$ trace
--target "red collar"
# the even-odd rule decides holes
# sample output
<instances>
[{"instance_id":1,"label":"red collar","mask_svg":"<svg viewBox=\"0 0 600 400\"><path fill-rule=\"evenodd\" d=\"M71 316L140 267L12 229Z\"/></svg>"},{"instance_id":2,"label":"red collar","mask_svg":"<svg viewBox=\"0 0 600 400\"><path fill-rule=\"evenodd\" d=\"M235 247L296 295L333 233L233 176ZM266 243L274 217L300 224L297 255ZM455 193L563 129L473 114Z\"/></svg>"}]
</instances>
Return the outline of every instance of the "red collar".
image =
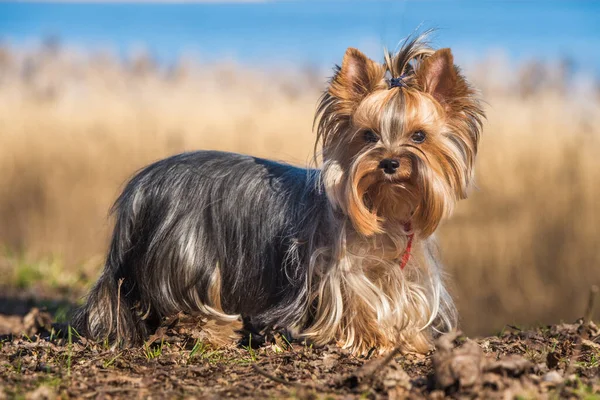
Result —
<instances>
[{"instance_id":1,"label":"red collar","mask_svg":"<svg viewBox=\"0 0 600 400\"><path fill-rule=\"evenodd\" d=\"M410 222L405 224L405 230L412 233L407 235L408 239L407 245L400 262L400 269L403 270L406 266L410 258L411 254L413 240L414 236Z\"/></svg>"}]
</instances>

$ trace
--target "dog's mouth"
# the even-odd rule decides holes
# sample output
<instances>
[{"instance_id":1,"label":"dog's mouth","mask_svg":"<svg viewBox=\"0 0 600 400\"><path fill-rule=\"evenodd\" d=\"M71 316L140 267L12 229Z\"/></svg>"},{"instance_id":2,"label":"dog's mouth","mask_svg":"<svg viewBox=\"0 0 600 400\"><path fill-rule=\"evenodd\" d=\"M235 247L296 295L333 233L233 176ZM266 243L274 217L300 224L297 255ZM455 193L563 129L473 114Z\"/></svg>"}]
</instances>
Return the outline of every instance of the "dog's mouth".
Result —
<instances>
[{"instance_id":1,"label":"dog's mouth","mask_svg":"<svg viewBox=\"0 0 600 400\"><path fill-rule=\"evenodd\" d=\"M363 195L363 203L369 211L384 220L392 220L394 223L410 221L418 202L418 190L413 180L402 177L385 177L370 185Z\"/></svg>"},{"instance_id":2,"label":"dog's mouth","mask_svg":"<svg viewBox=\"0 0 600 400\"><path fill-rule=\"evenodd\" d=\"M419 190L418 179L414 167L415 163L409 160L396 166L393 171L387 171L379 165L379 160L370 160L365 162L357 163L351 174L353 178L349 181L347 186L350 197L347 211L358 231L368 236L374 233L380 233L398 226L402 226L406 221L411 221L420 201L421 190Z\"/></svg>"}]
</instances>

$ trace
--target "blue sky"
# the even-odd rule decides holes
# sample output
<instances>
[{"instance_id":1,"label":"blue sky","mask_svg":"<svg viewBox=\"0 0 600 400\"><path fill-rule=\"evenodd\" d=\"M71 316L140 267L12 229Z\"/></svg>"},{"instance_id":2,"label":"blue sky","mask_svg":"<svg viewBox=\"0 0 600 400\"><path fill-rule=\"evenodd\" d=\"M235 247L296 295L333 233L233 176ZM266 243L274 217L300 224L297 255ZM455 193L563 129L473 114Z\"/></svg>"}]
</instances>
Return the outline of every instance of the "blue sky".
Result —
<instances>
[{"instance_id":1,"label":"blue sky","mask_svg":"<svg viewBox=\"0 0 600 400\"><path fill-rule=\"evenodd\" d=\"M526 2L472 1L326 1L242 3L160 4L155 3L135 4L4 2L0 2L0 40L16 46L30 45L49 35L60 38L63 43L83 49L109 48L123 55L134 49L145 48L159 60L170 61L183 53L192 53L210 62L225 57L248 63L297 63L323 66L338 62L347 46L357 46L378 60L383 46L394 47L398 41L418 27L437 29L434 43L436 47L449 46L463 59L481 58L492 51L502 50L513 60L570 58L578 68L600 74L600 1L530 1Z\"/></svg>"}]
</instances>

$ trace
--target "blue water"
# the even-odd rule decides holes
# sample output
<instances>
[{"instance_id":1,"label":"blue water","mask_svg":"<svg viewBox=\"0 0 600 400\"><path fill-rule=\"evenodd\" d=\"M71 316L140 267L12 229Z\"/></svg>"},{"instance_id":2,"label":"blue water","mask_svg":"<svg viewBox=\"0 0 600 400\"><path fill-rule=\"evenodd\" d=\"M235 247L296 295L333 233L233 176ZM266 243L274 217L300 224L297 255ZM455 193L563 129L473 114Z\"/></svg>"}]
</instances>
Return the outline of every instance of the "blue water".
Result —
<instances>
[{"instance_id":1,"label":"blue water","mask_svg":"<svg viewBox=\"0 0 600 400\"><path fill-rule=\"evenodd\" d=\"M437 28L434 45L453 47L458 57L468 60L484 56L492 50L502 49L513 60L570 58L576 67L600 73L600 2L592 1L491 2L485 1L419 1L397 0L393 1L346 2L336 1L275 2L247 4L98 4L0 2L0 40L16 45L34 43L44 37L58 37L63 43L85 49L110 48L123 55L137 48L145 48L159 60L172 61L183 52L194 53L207 62L225 57L249 63L301 63L321 66L339 62L346 46L359 47L372 57L380 59L382 46L394 48L400 39L418 27Z\"/></svg>"}]
</instances>

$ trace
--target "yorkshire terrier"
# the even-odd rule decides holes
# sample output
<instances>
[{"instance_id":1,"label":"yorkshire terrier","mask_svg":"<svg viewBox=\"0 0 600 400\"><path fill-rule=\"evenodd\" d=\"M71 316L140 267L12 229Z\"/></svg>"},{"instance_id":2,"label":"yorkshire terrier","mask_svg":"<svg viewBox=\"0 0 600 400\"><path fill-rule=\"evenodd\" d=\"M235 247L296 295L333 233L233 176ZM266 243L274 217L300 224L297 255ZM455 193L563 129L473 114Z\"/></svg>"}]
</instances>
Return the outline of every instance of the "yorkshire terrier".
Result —
<instances>
[{"instance_id":1,"label":"yorkshire terrier","mask_svg":"<svg viewBox=\"0 0 600 400\"><path fill-rule=\"evenodd\" d=\"M200 151L176 155L148 166L131 179L113 207L116 223L103 273L75 317L75 325L84 336L127 346L141 344L166 318L179 313L222 321L242 321L249 330L283 329L316 344L334 343L357 354L400 347L407 351L427 352L437 334L453 329L457 320L455 308L447 290L433 235L441 220L450 214L457 200L465 198L472 178L484 112L476 92L454 64L450 49L432 50L423 36L408 38L396 54L386 52L382 65L368 58L357 49L348 48L318 105L315 120L317 135L315 149L321 144L322 169L306 169L245 155L212 151Z\"/></svg>"}]
</instances>

